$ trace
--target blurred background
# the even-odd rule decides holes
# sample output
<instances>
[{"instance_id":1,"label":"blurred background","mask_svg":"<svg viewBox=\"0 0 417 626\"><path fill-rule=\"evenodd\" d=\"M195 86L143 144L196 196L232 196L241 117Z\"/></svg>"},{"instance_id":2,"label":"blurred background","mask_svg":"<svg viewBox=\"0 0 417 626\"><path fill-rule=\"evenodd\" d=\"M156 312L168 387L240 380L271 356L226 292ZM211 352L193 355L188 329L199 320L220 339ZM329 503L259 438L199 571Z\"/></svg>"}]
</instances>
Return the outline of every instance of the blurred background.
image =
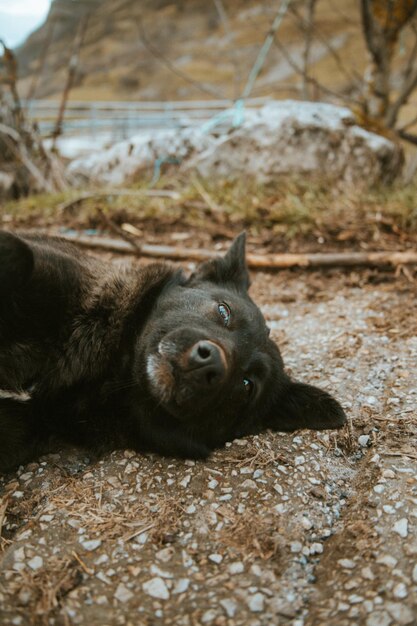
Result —
<instances>
[{"instance_id":1,"label":"blurred background","mask_svg":"<svg viewBox=\"0 0 417 626\"><path fill-rule=\"evenodd\" d=\"M214 217L225 230L249 226L279 246L292 237L310 237L315 243L381 245L381 237L398 237L401 231L413 240L417 222L415 185L417 165L417 2L413 0L120 0L16 0L12 3L0 0L0 34L3 54L0 65L0 192L3 220L54 219L65 222L69 212L57 213L55 208L69 202L72 217L85 227L97 227L97 204L120 225L127 222L137 226L144 219L202 225Z\"/></svg>"}]
</instances>

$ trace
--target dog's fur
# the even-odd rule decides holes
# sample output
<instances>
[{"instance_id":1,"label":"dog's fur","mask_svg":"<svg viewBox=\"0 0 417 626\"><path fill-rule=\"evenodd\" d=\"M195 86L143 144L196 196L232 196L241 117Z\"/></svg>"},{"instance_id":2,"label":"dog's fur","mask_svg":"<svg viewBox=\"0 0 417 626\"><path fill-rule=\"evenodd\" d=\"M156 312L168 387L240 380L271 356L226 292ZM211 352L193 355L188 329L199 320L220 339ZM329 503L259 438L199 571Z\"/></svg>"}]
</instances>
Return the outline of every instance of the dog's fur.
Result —
<instances>
[{"instance_id":1,"label":"dog's fur","mask_svg":"<svg viewBox=\"0 0 417 626\"><path fill-rule=\"evenodd\" d=\"M165 263L152 264L139 269L114 270L107 263L82 254L73 246L57 239L37 236L18 236L0 231L0 470L4 471L28 460L58 442L100 450L126 447L181 457L204 458L215 448L236 437L269 429L290 431L302 428L321 429L339 427L345 422L344 412L336 400L316 387L292 381L285 372L279 350L271 340L263 316L248 295L249 278L245 261L245 236L240 234L224 258L202 263L191 277Z\"/></svg>"}]
</instances>

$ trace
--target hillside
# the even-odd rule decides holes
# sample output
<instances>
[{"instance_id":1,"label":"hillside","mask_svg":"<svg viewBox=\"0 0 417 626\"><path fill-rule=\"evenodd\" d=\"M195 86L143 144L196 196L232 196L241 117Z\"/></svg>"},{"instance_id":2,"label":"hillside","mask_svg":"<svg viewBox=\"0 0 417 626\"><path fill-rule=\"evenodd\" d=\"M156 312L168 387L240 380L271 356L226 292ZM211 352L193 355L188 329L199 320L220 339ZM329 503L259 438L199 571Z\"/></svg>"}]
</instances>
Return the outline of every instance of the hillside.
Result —
<instances>
[{"instance_id":1,"label":"hillside","mask_svg":"<svg viewBox=\"0 0 417 626\"><path fill-rule=\"evenodd\" d=\"M273 1L231 0L227 2L195 0L158 0L126 1L103 0L99 3L91 0L54 0L46 23L28 39L18 51L20 74L20 89L23 96L28 92L33 76L38 74L46 40L50 42L35 94L37 98L54 98L62 91L80 19L87 10L91 10L79 59L76 84L71 93L71 99L197 99L235 97L241 93L258 52L271 26L279 5ZM323 0L318 3L314 38L310 53L314 75L333 89L351 90L354 71L362 73L365 59L356 0L345 0L342 11L333 0ZM252 96L293 97L299 95L300 78L277 47L273 45L253 91ZM292 14L284 18L278 37L298 64L302 64L303 40L302 23ZM330 42L336 52L330 53L326 42ZM347 68L340 68L339 54ZM303 9L300 2L300 17Z\"/></svg>"}]
</instances>

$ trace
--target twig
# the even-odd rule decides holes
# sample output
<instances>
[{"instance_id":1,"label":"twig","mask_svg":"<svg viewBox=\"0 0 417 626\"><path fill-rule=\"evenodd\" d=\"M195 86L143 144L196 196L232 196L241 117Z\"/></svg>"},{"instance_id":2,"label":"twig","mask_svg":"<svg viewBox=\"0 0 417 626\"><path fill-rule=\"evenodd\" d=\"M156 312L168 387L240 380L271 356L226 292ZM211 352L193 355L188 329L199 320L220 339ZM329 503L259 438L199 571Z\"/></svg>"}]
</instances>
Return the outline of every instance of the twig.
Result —
<instances>
[{"instance_id":1,"label":"twig","mask_svg":"<svg viewBox=\"0 0 417 626\"><path fill-rule=\"evenodd\" d=\"M323 92L340 100L354 104L358 105L359 104L355 99L348 95L333 91L311 76L307 75L305 77L306 80ZM296 62L288 52L283 44L278 40L274 40L274 45L278 48L294 71L302 76L303 76L303 70Z\"/></svg>"},{"instance_id":2,"label":"twig","mask_svg":"<svg viewBox=\"0 0 417 626\"><path fill-rule=\"evenodd\" d=\"M77 553L76 551L71 551L71 553L76 560L85 572L89 575L94 575L94 570L86 565L84 562Z\"/></svg>"},{"instance_id":3,"label":"twig","mask_svg":"<svg viewBox=\"0 0 417 626\"><path fill-rule=\"evenodd\" d=\"M234 68L233 76L234 84L234 95L235 99L239 97L241 80L241 73L239 59L240 61L238 48L233 47L230 53L231 60ZM230 22L224 5L223 0L213 0L215 6L218 14L223 25L224 30L229 42L232 42L234 38L234 34L230 26Z\"/></svg>"},{"instance_id":4,"label":"twig","mask_svg":"<svg viewBox=\"0 0 417 626\"><path fill-rule=\"evenodd\" d=\"M211 210L215 213L222 212L222 208L216 203L213 200L209 194L205 189L198 179L193 179L192 184Z\"/></svg>"},{"instance_id":5,"label":"twig","mask_svg":"<svg viewBox=\"0 0 417 626\"><path fill-rule=\"evenodd\" d=\"M32 100L34 96L41 76L43 72L46 60L47 55L50 45L52 41L56 20L53 16L48 22L48 28L43 44L41 52L39 58L39 63L37 68L33 75L33 76L26 98L29 103Z\"/></svg>"},{"instance_id":6,"label":"twig","mask_svg":"<svg viewBox=\"0 0 417 626\"><path fill-rule=\"evenodd\" d=\"M417 265L417 252L410 251L357 252L341 253L277 254L263 255L247 254L247 260L248 266L255 269L277 269L301 267L306 268L331 267L351 267L355 266L370 267L396 267L400 265ZM139 255L158 258L167 258L175 260L186 260L203 261L218 258L219 253L203 249L183 248L172 246L143 244L140 248ZM66 234L60 237L82 247L110 251L123 254L135 254L135 249L131 243L104 237L92 237Z\"/></svg>"},{"instance_id":7,"label":"twig","mask_svg":"<svg viewBox=\"0 0 417 626\"><path fill-rule=\"evenodd\" d=\"M8 495L5 495L0 501L0 540L2 533L2 529L9 501L9 499Z\"/></svg>"},{"instance_id":8,"label":"twig","mask_svg":"<svg viewBox=\"0 0 417 626\"><path fill-rule=\"evenodd\" d=\"M67 80L63 92L55 127L52 133L53 141L53 147L55 147L57 138L62 132L62 126L66 105L70 91L73 85L77 70L80 52L84 39L90 14L88 13L82 16L78 26L78 30L74 41L73 48L68 67Z\"/></svg>"},{"instance_id":9,"label":"twig","mask_svg":"<svg viewBox=\"0 0 417 626\"><path fill-rule=\"evenodd\" d=\"M147 50L173 73L195 87L195 88L204 93L214 97L223 99L224 95L220 92L209 85L196 81L184 72L181 71L150 42L145 33L141 18L136 18L136 21L141 41Z\"/></svg>"},{"instance_id":10,"label":"twig","mask_svg":"<svg viewBox=\"0 0 417 626\"><path fill-rule=\"evenodd\" d=\"M98 208L97 211L105 223L111 231L118 235L129 244L132 246L136 254L141 255L141 246L138 244L133 236L125 230L120 227L110 218L106 214L101 208Z\"/></svg>"},{"instance_id":11,"label":"twig","mask_svg":"<svg viewBox=\"0 0 417 626\"><path fill-rule=\"evenodd\" d=\"M58 210L65 212L70 211L85 200L109 196L156 197L160 197L175 200L180 200L181 196L178 192L167 190L148 190L108 189L108 190L88 192L82 194L58 205Z\"/></svg>"}]
</instances>

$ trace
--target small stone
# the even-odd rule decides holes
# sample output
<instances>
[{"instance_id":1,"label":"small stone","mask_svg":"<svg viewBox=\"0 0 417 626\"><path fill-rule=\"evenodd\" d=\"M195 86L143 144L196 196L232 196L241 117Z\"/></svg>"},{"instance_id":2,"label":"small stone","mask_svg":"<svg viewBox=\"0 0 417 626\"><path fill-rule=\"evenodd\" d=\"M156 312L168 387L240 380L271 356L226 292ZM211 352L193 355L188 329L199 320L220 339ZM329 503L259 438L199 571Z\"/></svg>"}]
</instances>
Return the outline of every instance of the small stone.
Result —
<instances>
[{"instance_id":1,"label":"small stone","mask_svg":"<svg viewBox=\"0 0 417 626\"><path fill-rule=\"evenodd\" d=\"M355 594L353 594L349 596L349 601L352 605L353 604L363 603L364 599L362 596Z\"/></svg>"},{"instance_id":2,"label":"small stone","mask_svg":"<svg viewBox=\"0 0 417 626\"><path fill-rule=\"evenodd\" d=\"M302 519L302 527L303 525L304 529L309 530L313 527L313 523L308 518L304 517Z\"/></svg>"},{"instance_id":3,"label":"small stone","mask_svg":"<svg viewBox=\"0 0 417 626\"><path fill-rule=\"evenodd\" d=\"M417 583L417 564L415 564L413 569L412 576L414 582Z\"/></svg>"},{"instance_id":4,"label":"small stone","mask_svg":"<svg viewBox=\"0 0 417 626\"><path fill-rule=\"evenodd\" d=\"M389 615L384 611L377 611L368 616L366 620L366 626L389 626L392 621Z\"/></svg>"},{"instance_id":5,"label":"small stone","mask_svg":"<svg viewBox=\"0 0 417 626\"><path fill-rule=\"evenodd\" d=\"M321 543L317 542L316 542L312 544L310 548L310 554L314 555L315 554L322 554L323 552L323 546Z\"/></svg>"},{"instance_id":6,"label":"small stone","mask_svg":"<svg viewBox=\"0 0 417 626\"><path fill-rule=\"evenodd\" d=\"M241 562L235 562L229 564L228 569L229 573L232 575L238 574L243 572L244 570L244 564Z\"/></svg>"},{"instance_id":7,"label":"small stone","mask_svg":"<svg viewBox=\"0 0 417 626\"><path fill-rule=\"evenodd\" d=\"M80 543L85 550L89 551L93 551L100 547L102 542L99 539L95 540L81 540L80 538Z\"/></svg>"},{"instance_id":8,"label":"small stone","mask_svg":"<svg viewBox=\"0 0 417 626\"><path fill-rule=\"evenodd\" d=\"M392 555L382 555L377 558L377 563L384 565L392 569L396 566L397 562L398 562L396 558L391 556Z\"/></svg>"},{"instance_id":9,"label":"small stone","mask_svg":"<svg viewBox=\"0 0 417 626\"><path fill-rule=\"evenodd\" d=\"M408 521L406 518L402 518L394 524L393 529L394 532L397 533L400 537L405 538L408 536Z\"/></svg>"},{"instance_id":10,"label":"small stone","mask_svg":"<svg viewBox=\"0 0 417 626\"><path fill-rule=\"evenodd\" d=\"M294 460L294 465L297 466L302 465L305 463L306 459L304 455L298 455L300 456L296 456Z\"/></svg>"},{"instance_id":11,"label":"small stone","mask_svg":"<svg viewBox=\"0 0 417 626\"><path fill-rule=\"evenodd\" d=\"M154 564L152 564L150 568L150 572L157 577L165 578L170 579L174 578L174 574L171 572L164 570L161 569L161 568Z\"/></svg>"},{"instance_id":12,"label":"small stone","mask_svg":"<svg viewBox=\"0 0 417 626\"><path fill-rule=\"evenodd\" d=\"M174 551L175 550L171 547L167 547L160 550L155 554L156 558L161 561L166 563L170 561L173 555Z\"/></svg>"},{"instance_id":13,"label":"small stone","mask_svg":"<svg viewBox=\"0 0 417 626\"><path fill-rule=\"evenodd\" d=\"M185 488L188 486L191 480L191 475L187 474L178 484Z\"/></svg>"},{"instance_id":14,"label":"small stone","mask_svg":"<svg viewBox=\"0 0 417 626\"><path fill-rule=\"evenodd\" d=\"M395 478L395 473L394 471L389 469L385 469L382 473L382 475L384 478L391 479Z\"/></svg>"},{"instance_id":15,"label":"small stone","mask_svg":"<svg viewBox=\"0 0 417 626\"><path fill-rule=\"evenodd\" d=\"M29 567L33 570L37 570L41 568L43 565L43 561L42 557L38 556L36 556L29 560L28 563Z\"/></svg>"},{"instance_id":16,"label":"small stone","mask_svg":"<svg viewBox=\"0 0 417 626\"><path fill-rule=\"evenodd\" d=\"M386 605L387 610L392 617L398 624L403 625L414 624L414 615L411 609L402 603L387 602Z\"/></svg>"},{"instance_id":17,"label":"small stone","mask_svg":"<svg viewBox=\"0 0 417 626\"><path fill-rule=\"evenodd\" d=\"M173 589L172 592L174 594L179 594L184 592L187 591L188 587L189 587L190 581L188 578L180 578L175 584Z\"/></svg>"},{"instance_id":18,"label":"small stone","mask_svg":"<svg viewBox=\"0 0 417 626\"><path fill-rule=\"evenodd\" d=\"M290 549L292 553L298 553L302 551L302 545L300 541L294 541L290 543Z\"/></svg>"},{"instance_id":19,"label":"small stone","mask_svg":"<svg viewBox=\"0 0 417 626\"><path fill-rule=\"evenodd\" d=\"M216 619L217 615L217 611L214 609L209 609L202 615L201 620L203 624L208 624Z\"/></svg>"},{"instance_id":20,"label":"small stone","mask_svg":"<svg viewBox=\"0 0 417 626\"><path fill-rule=\"evenodd\" d=\"M356 563L353 560L349 559L340 559L336 562L340 563L338 564L345 569L353 569L356 567Z\"/></svg>"},{"instance_id":21,"label":"small stone","mask_svg":"<svg viewBox=\"0 0 417 626\"><path fill-rule=\"evenodd\" d=\"M249 608L252 612L262 612L264 607L264 597L262 593L258 592L249 598L247 603Z\"/></svg>"},{"instance_id":22,"label":"small stone","mask_svg":"<svg viewBox=\"0 0 417 626\"><path fill-rule=\"evenodd\" d=\"M212 554L208 556L208 558L209 560L217 564L221 563L223 559L223 556L219 554Z\"/></svg>"},{"instance_id":23,"label":"small stone","mask_svg":"<svg viewBox=\"0 0 417 626\"><path fill-rule=\"evenodd\" d=\"M373 487L373 491L378 494L382 494L384 492L385 488L386 487L382 484L378 484Z\"/></svg>"},{"instance_id":24,"label":"small stone","mask_svg":"<svg viewBox=\"0 0 417 626\"><path fill-rule=\"evenodd\" d=\"M132 598L134 594L122 583L119 583L115 593L115 597L118 601L123 603L127 602Z\"/></svg>"},{"instance_id":25,"label":"small stone","mask_svg":"<svg viewBox=\"0 0 417 626\"><path fill-rule=\"evenodd\" d=\"M247 479L242 483L241 487L244 489L257 489L258 487L256 483L256 482L251 479Z\"/></svg>"},{"instance_id":26,"label":"small stone","mask_svg":"<svg viewBox=\"0 0 417 626\"><path fill-rule=\"evenodd\" d=\"M163 579L159 577L155 577L146 582L142 584L143 589L146 593L152 597L165 600L169 599L170 595L165 583Z\"/></svg>"},{"instance_id":27,"label":"small stone","mask_svg":"<svg viewBox=\"0 0 417 626\"><path fill-rule=\"evenodd\" d=\"M222 599L224 600L220 600L219 604L223 607L228 617L229 617L233 618L236 612L237 608L237 604L234 600L230 599Z\"/></svg>"},{"instance_id":28,"label":"small stone","mask_svg":"<svg viewBox=\"0 0 417 626\"><path fill-rule=\"evenodd\" d=\"M403 599L407 597L408 593L407 589L404 583L399 583L393 587L393 594L395 598L399 599Z\"/></svg>"},{"instance_id":29,"label":"small stone","mask_svg":"<svg viewBox=\"0 0 417 626\"><path fill-rule=\"evenodd\" d=\"M358 442L361 447L367 447L371 439L369 435L362 435L358 437Z\"/></svg>"},{"instance_id":30,"label":"small stone","mask_svg":"<svg viewBox=\"0 0 417 626\"><path fill-rule=\"evenodd\" d=\"M13 556L15 561L18 562L23 562L25 559L25 554L24 547L22 546L14 551Z\"/></svg>"},{"instance_id":31,"label":"small stone","mask_svg":"<svg viewBox=\"0 0 417 626\"><path fill-rule=\"evenodd\" d=\"M213 490L218 486L219 482L217 480L213 479L209 481L208 486L209 489Z\"/></svg>"},{"instance_id":32,"label":"small stone","mask_svg":"<svg viewBox=\"0 0 417 626\"><path fill-rule=\"evenodd\" d=\"M370 567L369 566L365 566L367 567L362 568L361 573L362 577L368 580L374 580L375 578L375 577Z\"/></svg>"}]
</instances>

